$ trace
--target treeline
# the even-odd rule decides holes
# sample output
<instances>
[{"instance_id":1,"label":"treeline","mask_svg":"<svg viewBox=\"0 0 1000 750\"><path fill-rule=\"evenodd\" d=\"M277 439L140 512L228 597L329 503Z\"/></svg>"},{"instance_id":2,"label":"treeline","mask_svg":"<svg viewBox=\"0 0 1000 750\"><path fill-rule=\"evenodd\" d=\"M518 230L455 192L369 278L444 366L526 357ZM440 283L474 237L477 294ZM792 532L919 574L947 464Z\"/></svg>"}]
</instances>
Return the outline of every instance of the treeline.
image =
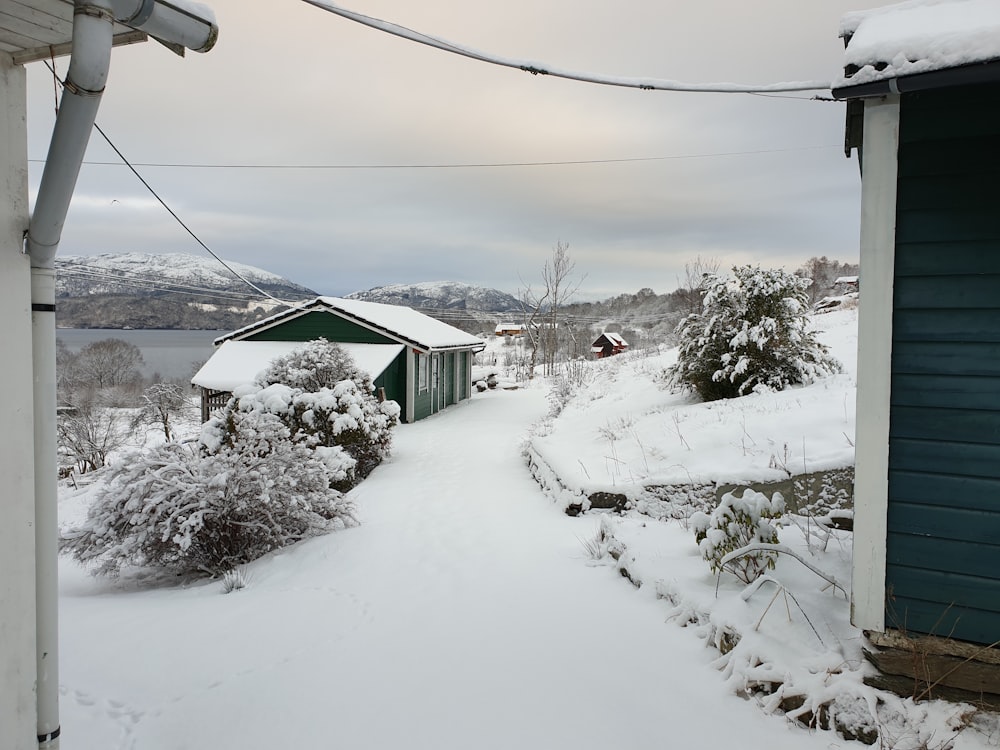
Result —
<instances>
[{"instance_id":1,"label":"treeline","mask_svg":"<svg viewBox=\"0 0 1000 750\"><path fill-rule=\"evenodd\" d=\"M234 330L271 314L273 310L252 304L244 310L232 310L225 308L208 311L203 307L179 298L110 294L62 298L57 299L56 326L67 328L101 328L119 329L127 327L141 329L218 330Z\"/></svg>"},{"instance_id":2,"label":"treeline","mask_svg":"<svg viewBox=\"0 0 1000 750\"><path fill-rule=\"evenodd\" d=\"M621 334L633 347L645 344L674 343L676 326L688 315L700 311L702 296L702 280L705 274L728 273L717 260L698 258L685 265L685 275L676 290L659 295L651 288L644 288L634 293L624 293L600 302L585 302L563 305L562 318L568 327L577 332L570 340L586 339L585 330L595 333L609 331ZM807 288L806 293L810 306L837 293L835 283L838 278L858 275L859 265L821 257L813 257L793 272L796 276L811 279L813 283Z\"/></svg>"}]
</instances>

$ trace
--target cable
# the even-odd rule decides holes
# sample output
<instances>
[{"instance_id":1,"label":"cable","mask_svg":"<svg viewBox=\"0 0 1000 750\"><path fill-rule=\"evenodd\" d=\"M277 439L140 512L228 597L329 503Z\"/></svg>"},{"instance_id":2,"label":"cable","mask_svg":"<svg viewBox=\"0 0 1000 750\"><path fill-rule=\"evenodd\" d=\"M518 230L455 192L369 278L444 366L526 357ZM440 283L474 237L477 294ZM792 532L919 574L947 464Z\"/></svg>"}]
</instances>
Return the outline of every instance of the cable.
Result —
<instances>
[{"instance_id":1,"label":"cable","mask_svg":"<svg viewBox=\"0 0 1000 750\"><path fill-rule=\"evenodd\" d=\"M251 282L236 271L205 244L170 207L132 165L110 139L99 125L95 122L94 127L112 149L149 192L191 237L211 256L245 284L265 297L288 307L292 307L293 305L270 294Z\"/></svg>"},{"instance_id":2,"label":"cable","mask_svg":"<svg viewBox=\"0 0 1000 750\"><path fill-rule=\"evenodd\" d=\"M634 157L599 159L561 160L526 162L421 163L411 164L275 164L195 163L133 162L132 166L159 168L208 169L316 170L371 170L394 169L461 169L535 167L610 164L695 159L796 152L834 148L842 148L842 144L829 144L786 148L644 157ZM101 161L84 161L83 164L90 166L126 166L119 162ZM29 162L45 162L41 159L30 159ZM782 97L798 99L802 97Z\"/></svg>"},{"instance_id":3,"label":"cable","mask_svg":"<svg viewBox=\"0 0 1000 750\"><path fill-rule=\"evenodd\" d=\"M95 122L94 127L115 153L150 193L175 220L204 250L238 279L263 296L286 307L292 307L295 305L275 297L254 284L237 272L227 263L211 250L170 207L141 175L111 140L99 125ZM46 61L44 61L56 81L60 83L55 68Z\"/></svg>"},{"instance_id":4,"label":"cable","mask_svg":"<svg viewBox=\"0 0 1000 750\"><path fill-rule=\"evenodd\" d=\"M828 81L785 82L763 85L749 85L730 83L714 83L688 84L677 81L639 78L608 76L562 70L536 63L491 55L412 30L402 26L345 9L325 0L302 0L311 5L377 30L441 50L483 62L517 69L536 75L545 75L596 84L651 90L709 93L774 93L819 90L830 90L832 84Z\"/></svg>"}]
</instances>

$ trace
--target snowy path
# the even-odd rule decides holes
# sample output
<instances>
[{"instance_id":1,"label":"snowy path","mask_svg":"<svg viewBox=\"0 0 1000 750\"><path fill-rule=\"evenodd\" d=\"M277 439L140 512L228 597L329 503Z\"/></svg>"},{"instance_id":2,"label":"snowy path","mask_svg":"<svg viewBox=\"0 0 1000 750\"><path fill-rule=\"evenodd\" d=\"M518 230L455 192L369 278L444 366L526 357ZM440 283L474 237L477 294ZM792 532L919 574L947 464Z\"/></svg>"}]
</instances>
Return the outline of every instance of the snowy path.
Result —
<instances>
[{"instance_id":1,"label":"snowy path","mask_svg":"<svg viewBox=\"0 0 1000 750\"><path fill-rule=\"evenodd\" d=\"M839 745L830 733L808 734L725 692L721 676L708 665L714 655L690 632L664 622L664 608L647 585L637 592L610 568L587 566L580 539L593 534L594 518L570 519L557 510L534 485L519 454L519 438L546 407L542 390L480 395L459 408L397 431L394 456L355 492L363 526L305 543L252 567L251 587L224 597L217 582L181 589L137 590L93 580L68 561L62 563L63 750L134 750L319 748L589 750L701 747L826 748Z\"/></svg>"}]
</instances>

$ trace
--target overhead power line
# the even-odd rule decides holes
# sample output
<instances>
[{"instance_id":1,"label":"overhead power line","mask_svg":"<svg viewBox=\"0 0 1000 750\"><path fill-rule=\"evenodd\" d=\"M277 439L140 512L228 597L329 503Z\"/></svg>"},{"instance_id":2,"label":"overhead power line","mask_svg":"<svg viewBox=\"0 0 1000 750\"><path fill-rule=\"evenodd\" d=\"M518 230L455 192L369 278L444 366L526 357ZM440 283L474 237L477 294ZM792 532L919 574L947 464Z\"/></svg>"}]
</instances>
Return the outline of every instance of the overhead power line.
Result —
<instances>
[{"instance_id":1,"label":"overhead power line","mask_svg":"<svg viewBox=\"0 0 1000 750\"><path fill-rule=\"evenodd\" d=\"M197 169L272 170L302 170L307 171L429 169L469 169L535 167L614 164L728 157L809 151L835 148L841 149L843 144L829 144L797 147L657 156L595 159L456 163L441 162L433 163L305 164L225 163L159 162L131 162L132 167ZM110 166L121 167L126 165L120 162L106 161L84 161L83 164L91 166ZM41 159L30 159L31 162L45 162Z\"/></svg>"},{"instance_id":2,"label":"overhead power line","mask_svg":"<svg viewBox=\"0 0 1000 750\"><path fill-rule=\"evenodd\" d=\"M684 83L679 81L650 78L620 77L570 71L539 63L494 55L479 51L407 28L394 23L368 16L343 8L325 0L302 0L309 4L371 28L444 51L491 64L518 69L536 75L544 75L596 84L650 90L709 93L775 93L805 91L825 91L831 89L831 81L797 81L758 85L731 83Z\"/></svg>"},{"instance_id":3,"label":"overhead power line","mask_svg":"<svg viewBox=\"0 0 1000 750\"><path fill-rule=\"evenodd\" d=\"M264 297L285 306L293 306L293 304L275 297L251 282L233 268L214 252L180 217L152 187L129 161L95 121L94 127L108 145L155 199L194 240L213 258L243 283ZM62 87L63 83L58 78L54 65L46 61L45 63L57 83Z\"/></svg>"}]
</instances>

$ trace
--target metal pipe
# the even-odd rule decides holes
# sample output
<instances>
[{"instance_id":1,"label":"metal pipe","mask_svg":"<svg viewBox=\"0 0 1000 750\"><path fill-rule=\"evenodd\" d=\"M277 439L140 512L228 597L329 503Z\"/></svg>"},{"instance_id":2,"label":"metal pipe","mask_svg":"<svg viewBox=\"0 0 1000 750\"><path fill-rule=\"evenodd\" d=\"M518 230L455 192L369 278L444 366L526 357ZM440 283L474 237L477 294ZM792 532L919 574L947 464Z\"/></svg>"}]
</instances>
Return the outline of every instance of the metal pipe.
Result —
<instances>
[{"instance_id":1,"label":"metal pipe","mask_svg":"<svg viewBox=\"0 0 1000 750\"><path fill-rule=\"evenodd\" d=\"M58 690L58 555L55 330L55 260L64 224L109 72L114 26L116 18L171 43L206 52L218 37L214 20L202 17L178 4L157 0L75 0L71 60L42 178L25 240L25 251L30 257L31 273L35 512L36 659L37 729L39 748L58 750L60 732Z\"/></svg>"},{"instance_id":2,"label":"metal pipe","mask_svg":"<svg viewBox=\"0 0 1000 750\"><path fill-rule=\"evenodd\" d=\"M40 748L59 748L58 597L58 555L55 330L55 280L54 261L65 220L108 75L113 38L113 14L109 0L75 0L72 56L43 174L25 243L31 264L35 485L37 681L37 733Z\"/></svg>"}]
</instances>

